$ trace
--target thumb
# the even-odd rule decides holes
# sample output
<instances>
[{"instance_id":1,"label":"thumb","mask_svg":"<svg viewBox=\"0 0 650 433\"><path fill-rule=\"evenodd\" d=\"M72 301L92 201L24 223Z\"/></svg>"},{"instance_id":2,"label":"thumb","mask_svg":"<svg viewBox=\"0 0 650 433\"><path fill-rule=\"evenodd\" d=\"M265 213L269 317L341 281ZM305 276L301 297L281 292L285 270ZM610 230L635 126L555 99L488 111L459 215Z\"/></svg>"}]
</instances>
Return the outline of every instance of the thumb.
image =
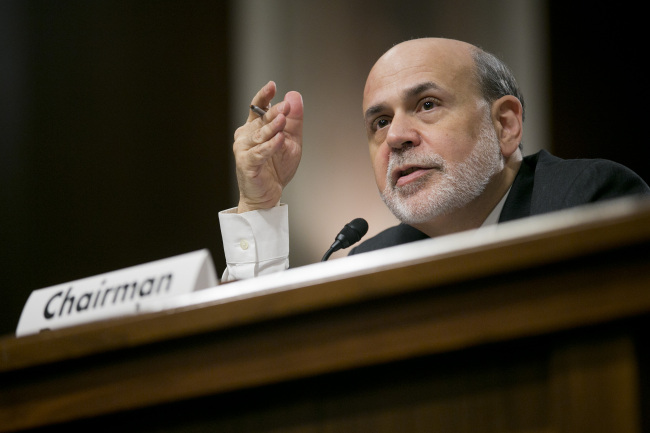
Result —
<instances>
[{"instance_id":1,"label":"thumb","mask_svg":"<svg viewBox=\"0 0 650 433\"><path fill-rule=\"evenodd\" d=\"M302 120L304 108L302 96L299 92L295 91L289 91L285 96L284 100L289 102L291 108L287 116L288 118L296 120Z\"/></svg>"}]
</instances>

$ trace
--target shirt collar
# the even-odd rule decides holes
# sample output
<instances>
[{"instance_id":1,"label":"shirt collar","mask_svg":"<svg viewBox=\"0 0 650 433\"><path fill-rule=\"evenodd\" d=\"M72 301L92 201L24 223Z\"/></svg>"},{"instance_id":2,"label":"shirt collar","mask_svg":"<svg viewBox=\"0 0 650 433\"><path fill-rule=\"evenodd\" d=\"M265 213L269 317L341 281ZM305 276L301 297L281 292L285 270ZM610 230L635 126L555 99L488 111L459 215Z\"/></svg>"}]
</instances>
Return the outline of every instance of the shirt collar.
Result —
<instances>
[{"instance_id":1,"label":"shirt collar","mask_svg":"<svg viewBox=\"0 0 650 433\"><path fill-rule=\"evenodd\" d=\"M510 191L510 188L495 207L491 212L486 219L482 224L481 227L484 227L497 224L499 220L500 215Z\"/></svg>"}]
</instances>

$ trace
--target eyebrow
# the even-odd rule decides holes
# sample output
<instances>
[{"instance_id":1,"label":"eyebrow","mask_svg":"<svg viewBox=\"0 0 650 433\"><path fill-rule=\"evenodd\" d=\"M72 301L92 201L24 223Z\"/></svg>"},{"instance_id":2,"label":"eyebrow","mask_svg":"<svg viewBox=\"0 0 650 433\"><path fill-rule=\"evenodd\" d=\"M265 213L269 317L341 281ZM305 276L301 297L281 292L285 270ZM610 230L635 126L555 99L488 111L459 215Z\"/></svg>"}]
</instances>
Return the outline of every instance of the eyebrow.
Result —
<instances>
[{"instance_id":1,"label":"eyebrow","mask_svg":"<svg viewBox=\"0 0 650 433\"><path fill-rule=\"evenodd\" d=\"M436 83L432 82L422 82L424 83L419 83L407 89L403 93L403 99L408 99L416 96L428 90L435 89L441 89ZM365 113L363 117L367 120L376 114L386 109L384 104L377 104L368 108Z\"/></svg>"},{"instance_id":2,"label":"eyebrow","mask_svg":"<svg viewBox=\"0 0 650 433\"><path fill-rule=\"evenodd\" d=\"M434 82L425 82L416 85L408 89L404 93L405 99L407 98L416 96L428 90L434 89L437 90L441 88Z\"/></svg>"}]
</instances>

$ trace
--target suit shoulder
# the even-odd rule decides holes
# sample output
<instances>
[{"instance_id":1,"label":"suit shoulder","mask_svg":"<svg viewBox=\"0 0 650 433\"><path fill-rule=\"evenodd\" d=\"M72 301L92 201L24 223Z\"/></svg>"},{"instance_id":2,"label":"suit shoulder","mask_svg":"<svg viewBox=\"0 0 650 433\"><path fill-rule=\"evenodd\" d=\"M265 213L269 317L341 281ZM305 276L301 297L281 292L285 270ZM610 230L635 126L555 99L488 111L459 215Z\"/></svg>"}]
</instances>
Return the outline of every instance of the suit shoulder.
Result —
<instances>
[{"instance_id":1,"label":"suit shoulder","mask_svg":"<svg viewBox=\"0 0 650 433\"><path fill-rule=\"evenodd\" d=\"M399 224L399 225L391 227L383 231L369 239L363 242L358 246L352 249L349 254L350 255L371 251L411 242L428 238L428 236L420 231L406 224Z\"/></svg>"},{"instance_id":2,"label":"suit shoulder","mask_svg":"<svg viewBox=\"0 0 650 433\"><path fill-rule=\"evenodd\" d=\"M543 150L528 158L534 159L538 170L542 173L546 173L550 176L556 177L557 173L565 175L570 174L578 176L586 171L599 171L603 175L622 173L625 175L639 179L643 182L639 176L626 166L611 160L603 159L591 159L585 158L565 159L557 157Z\"/></svg>"},{"instance_id":3,"label":"suit shoulder","mask_svg":"<svg viewBox=\"0 0 650 433\"><path fill-rule=\"evenodd\" d=\"M535 183L534 214L541 210L550 211L623 196L641 194L650 194L650 189L645 182L635 173L623 165L613 161L602 159L565 159L559 158L542 151L537 155L534 185Z\"/></svg>"}]
</instances>

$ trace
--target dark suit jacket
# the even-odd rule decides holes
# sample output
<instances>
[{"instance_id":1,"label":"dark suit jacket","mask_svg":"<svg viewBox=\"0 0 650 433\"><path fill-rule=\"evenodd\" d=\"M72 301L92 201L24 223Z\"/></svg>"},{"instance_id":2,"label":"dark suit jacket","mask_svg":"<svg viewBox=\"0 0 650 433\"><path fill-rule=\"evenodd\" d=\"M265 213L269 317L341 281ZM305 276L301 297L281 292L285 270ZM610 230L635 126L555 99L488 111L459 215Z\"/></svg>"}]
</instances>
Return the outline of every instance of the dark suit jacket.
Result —
<instances>
[{"instance_id":1,"label":"dark suit jacket","mask_svg":"<svg viewBox=\"0 0 650 433\"><path fill-rule=\"evenodd\" d=\"M650 188L640 177L626 167L612 161L597 159L579 159L565 160L551 155L544 150L539 153L525 157L514 181L499 218L499 222L503 222L569 208L589 203L630 195L650 195ZM406 224L400 224L384 231L351 250L350 255L424 239L429 236Z\"/></svg>"}]
</instances>

